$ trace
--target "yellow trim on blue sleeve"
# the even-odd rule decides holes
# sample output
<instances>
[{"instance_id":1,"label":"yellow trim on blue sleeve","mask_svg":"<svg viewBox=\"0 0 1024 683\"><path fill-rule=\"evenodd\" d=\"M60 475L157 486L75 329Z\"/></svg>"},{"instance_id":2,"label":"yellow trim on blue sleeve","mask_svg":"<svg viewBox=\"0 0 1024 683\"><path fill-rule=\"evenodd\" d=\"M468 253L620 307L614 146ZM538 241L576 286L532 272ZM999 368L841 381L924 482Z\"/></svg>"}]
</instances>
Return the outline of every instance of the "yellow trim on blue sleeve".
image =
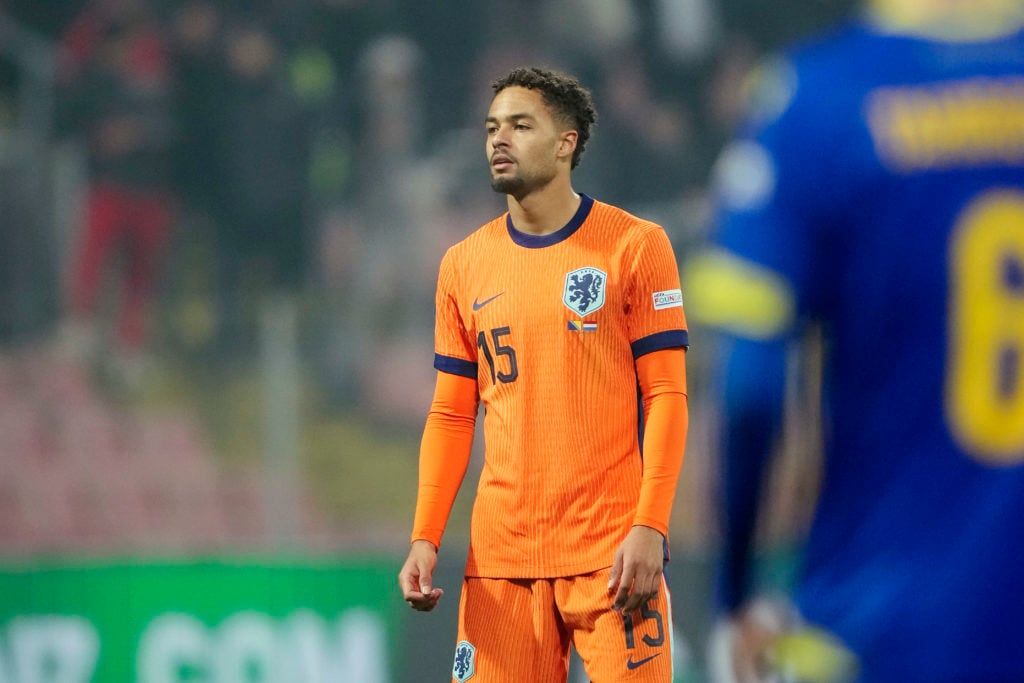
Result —
<instances>
[{"instance_id":1,"label":"yellow trim on blue sleeve","mask_svg":"<svg viewBox=\"0 0 1024 683\"><path fill-rule=\"evenodd\" d=\"M792 325L795 315L795 297L789 283L776 272L723 250L709 250L691 258L683 269L684 290L688 292L687 316L695 322L753 339L770 339L786 333Z\"/></svg>"},{"instance_id":2,"label":"yellow trim on blue sleeve","mask_svg":"<svg viewBox=\"0 0 1024 683\"><path fill-rule=\"evenodd\" d=\"M1020 0L974 0L951 3L932 0L871 0L868 4L868 15L879 30L889 33L918 36L951 42L972 41L998 38L1012 34L1024 26L1024 3Z\"/></svg>"}]
</instances>

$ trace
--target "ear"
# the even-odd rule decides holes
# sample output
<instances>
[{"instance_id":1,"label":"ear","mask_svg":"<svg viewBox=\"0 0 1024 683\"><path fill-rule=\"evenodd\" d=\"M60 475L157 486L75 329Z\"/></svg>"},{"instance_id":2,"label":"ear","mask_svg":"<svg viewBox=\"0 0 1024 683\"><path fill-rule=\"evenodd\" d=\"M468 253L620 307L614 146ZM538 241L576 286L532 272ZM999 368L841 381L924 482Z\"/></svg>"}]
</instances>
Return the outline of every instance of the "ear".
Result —
<instances>
[{"instance_id":1,"label":"ear","mask_svg":"<svg viewBox=\"0 0 1024 683\"><path fill-rule=\"evenodd\" d=\"M578 139L578 132L574 130L566 130L560 134L557 157L571 159L576 147Z\"/></svg>"}]
</instances>

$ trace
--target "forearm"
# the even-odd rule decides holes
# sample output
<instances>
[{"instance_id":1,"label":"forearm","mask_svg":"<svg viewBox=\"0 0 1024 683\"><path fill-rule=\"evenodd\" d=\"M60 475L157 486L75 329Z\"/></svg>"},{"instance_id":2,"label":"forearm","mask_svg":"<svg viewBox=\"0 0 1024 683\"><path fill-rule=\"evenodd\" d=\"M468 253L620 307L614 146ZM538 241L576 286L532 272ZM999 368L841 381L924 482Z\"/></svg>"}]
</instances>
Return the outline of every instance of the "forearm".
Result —
<instances>
[{"instance_id":1,"label":"forearm","mask_svg":"<svg viewBox=\"0 0 1024 683\"><path fill-rule=\"evenodd\" d=\"M420 444L418 493L411 540L426 540L439 547L454 502L468 467L471 454L477 408L476 384L475 380L442 372L438 374L437 385Z\"/></svg>"},{"instance_id":2,"label":"forearm","mask_svg":"<svg viewBox=\"0 0 1024 683\"><path fill-rule=\"evenodd\" d=\"M644 403L645 421L643 439L643 476L634 524L652 527L667 536L671 512L684 455L688 426L688 403L686 391L685 350L681 348L672 348L645 355L637 359L637 369Z\"/></svg>"}]
</instances>

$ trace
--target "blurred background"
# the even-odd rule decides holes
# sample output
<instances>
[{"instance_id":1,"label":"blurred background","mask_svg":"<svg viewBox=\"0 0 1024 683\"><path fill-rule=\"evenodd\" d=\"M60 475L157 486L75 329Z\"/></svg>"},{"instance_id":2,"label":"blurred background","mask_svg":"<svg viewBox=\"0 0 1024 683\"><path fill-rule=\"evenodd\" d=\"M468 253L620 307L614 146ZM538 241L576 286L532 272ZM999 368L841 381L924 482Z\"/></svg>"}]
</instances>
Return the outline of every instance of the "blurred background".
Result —
<instances>
[{"instance_id":1,"label":"blurred background","mask_svg":"<svg viewBox=\"0 0 1024 683\"><path fill-rule=\"evenodd\" d=\"M437 583L450 592L435 615L410 614L394 581L406 553L415 497L418 440L433 389L433 293L443 250L506 208L488 184L481 123L491 96L490 82L518 64L544 64L573 72L594 91L600 120L574 182L575 188L664 225L681 260L704 240L710 216L708 193L716 158L741 113L746 77L763 56L847 15L851 0L562 0L411 2L403 0L3 0L0 9L0 676L5 682L254 681L382 683L445 680L451 667L457 598L481 443L450 522ZM688 366L692 426L672 525L670 581L674 597L679 681L701 682L715 540L710 504L715 459L705 387L709 357L699 328L691 326ZM805 469L781 467L774 508L763 530L767 579L785 584L792 561L788 549L814 491ZM794 460L814 453L813 438L786 440ZM812 434L794 410L792 434Z\"/></svg>"}]
</instances>

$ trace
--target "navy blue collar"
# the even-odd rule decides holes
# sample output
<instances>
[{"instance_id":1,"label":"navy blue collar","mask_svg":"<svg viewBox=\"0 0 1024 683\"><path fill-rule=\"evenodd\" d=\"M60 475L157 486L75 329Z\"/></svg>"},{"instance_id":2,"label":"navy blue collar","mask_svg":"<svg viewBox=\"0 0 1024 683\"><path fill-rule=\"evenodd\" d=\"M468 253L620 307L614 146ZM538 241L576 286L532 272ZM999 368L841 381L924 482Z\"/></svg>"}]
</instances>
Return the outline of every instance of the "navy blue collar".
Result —
<instances>
[{"instance_id":1,"label":"navy blue collar","mask_svg":"<svg viewBox=\"0 0 1024 683\"><path fill-rule=\"evenodd\" d=\"M507 230L511 239L518 245L528 248L540 248L550 246L566 240L579 229L588 216L594 203L593 199L586 194L580 193L580 204L576 212L567 224L555 232L544 235L535 235L522 232L515 228L510 212L506 217Z\"/></svg>"}]
</instances>

